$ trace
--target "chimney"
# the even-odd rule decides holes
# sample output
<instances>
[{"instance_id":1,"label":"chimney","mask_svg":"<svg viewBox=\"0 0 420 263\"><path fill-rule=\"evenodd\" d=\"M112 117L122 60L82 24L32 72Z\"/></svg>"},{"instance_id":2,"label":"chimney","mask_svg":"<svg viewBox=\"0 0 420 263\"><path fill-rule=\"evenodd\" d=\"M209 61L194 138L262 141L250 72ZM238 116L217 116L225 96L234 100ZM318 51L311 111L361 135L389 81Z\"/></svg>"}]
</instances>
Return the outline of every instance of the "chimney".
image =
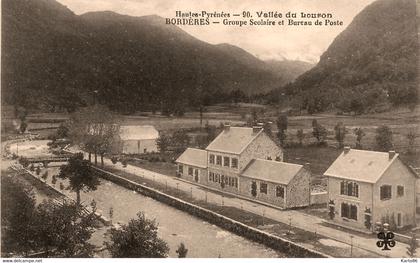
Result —
<instances>
[{"instance_id":1,"label":"chimney","mask_svg":"<svg viewBox=\"0 0 420 263\"><path fill-rule=\"evenodd\" d=\"M230 130L230 126L231 127L229 123L225 123L223 127L224 128L224 132L225 130L226 132Z\"/></svg>"},{"instance_id":2,"label":"chimney","mask_svg":"<svg viewBox=\"0 0 420 263\"><path fill-rule=\"evenodd\" d=\"M262 126L254 126L252 127L253 131L253 134L255 134L262 130Z\"/></svg>"},{"instance_id":3,"label":"chimney","mask_svg":"<svg viewBox=\"0 0 420 263\"><path fill-rule=\"evenodd\" d=\"M396 152L392 150L393 151L389 151L389 160L392 160L394 157L396 153Z\"/></svg>"},{"instance_id":4,"label":"chimney","mask_svg":"<svg viewBox=\"0 0 420 263\"><path fill-rule=\"evenodd\" d=\"M344 149L344 154L345 154L349 153L350 149L350 147L349 146L345 146Z\"/></svg>"}]
</instances>

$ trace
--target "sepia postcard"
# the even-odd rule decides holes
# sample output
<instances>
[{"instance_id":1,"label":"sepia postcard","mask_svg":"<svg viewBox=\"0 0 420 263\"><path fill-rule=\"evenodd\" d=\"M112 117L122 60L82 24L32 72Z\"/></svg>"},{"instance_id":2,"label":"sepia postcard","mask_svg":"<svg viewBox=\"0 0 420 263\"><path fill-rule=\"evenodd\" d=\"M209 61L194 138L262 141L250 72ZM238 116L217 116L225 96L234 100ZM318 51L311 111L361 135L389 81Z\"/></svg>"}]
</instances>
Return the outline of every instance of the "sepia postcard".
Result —
<instances>
[{"instance_id":1,"label":"sepia postcard","mask_svg":"<svg viewBox=\"0 0 420 263\"><path fill-rule=\"evenodd\" d=\"M301 261L340 260L383 262L387 258L400 262L417 262L420 252L420 0L27 0L1 0L1 262L61 262L76 258L80 261L101 262L116 259L142 261L154 258L182 261L186 258L213 260L279 258L282 262L299 257Z\"/></svg>"}]
</instances>

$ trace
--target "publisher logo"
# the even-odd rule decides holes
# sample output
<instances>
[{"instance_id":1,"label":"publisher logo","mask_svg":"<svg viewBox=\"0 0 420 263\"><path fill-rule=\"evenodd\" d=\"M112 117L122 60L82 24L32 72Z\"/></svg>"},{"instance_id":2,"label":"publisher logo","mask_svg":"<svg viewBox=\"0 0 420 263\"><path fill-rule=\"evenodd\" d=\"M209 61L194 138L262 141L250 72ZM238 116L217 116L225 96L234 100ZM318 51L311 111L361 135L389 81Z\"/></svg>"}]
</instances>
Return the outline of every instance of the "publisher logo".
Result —
<instances>
[{"instance_id":1,"label":"publisher logo","mask_svg":"<svg viewBox=\"0 0 420 263\"><path fill-rule=\"evenodd\" d=\"M379 241L377 241L376 245L383 250L390 250L390 248L394 247L396 244L395 240L393 240L394 238L394 233L392 232L379 232L377 235Z\"/></svg>"}]
</instances>

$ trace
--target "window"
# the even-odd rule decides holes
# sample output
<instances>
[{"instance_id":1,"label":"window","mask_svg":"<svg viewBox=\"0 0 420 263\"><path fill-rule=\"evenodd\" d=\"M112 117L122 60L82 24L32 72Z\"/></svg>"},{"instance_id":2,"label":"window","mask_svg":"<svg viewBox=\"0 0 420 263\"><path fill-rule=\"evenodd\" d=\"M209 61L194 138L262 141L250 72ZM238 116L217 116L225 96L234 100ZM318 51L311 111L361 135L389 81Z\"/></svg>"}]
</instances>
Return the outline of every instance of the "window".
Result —
<instances>
[{"instance_id":1,"label":"window","mask_svg":"<svg viewBox=\"0 0 420 263\"><path fill-rule=\"evenodd\" d=\"M392 189L391 185L384 185L380 187L380 200L384 200L391 199L392 195Z\"/></svg>"},{"instance_id":2,"label":"window","mask_svg":"<svg viewBox=\"0 0 420 263\"><path fill-rule=\"evenodd\" d=\"M191 175L192 177L193 173L193 169L194 168L190 167L188 169L188 175Z\"/></svg>"},{"instance_id":3,"label":"window","mask_svg":"<svg viewBox=\"0 0 420 263\"><path fill-rule=\"evenodd\" d=\"M231 186L231 179L232 178L228 177L228 185Z\"/></svg>"},{"instance_id":4,"label":"window","mask_svg":"<svg viewBox=\"0 0 420 263\"><path fill-rule=\"evenodd\" d=\"M178 172L182 174L183 172L183 165L178 165Z\"/></svg>"},{"instance_id":5,"label":"window","mask_svg":"<svg viewBox=\"0 0 420 263\"><path fill-rule=\"evenodd\" d=\"M217 156L216 159L216 165L222 165L222 156Z\"/></svg>"},{"instance_id":6,"label":"window","mask_svg":"<svg viewBox=\"0 0 420 263\"><path fill-rule=\"evenodd\" d=\"M349 204L343 203L341 205L341 217L350 219L357 220L357 207L358 206Z\"/></svg>"},{"instance_id":7,"label":"window","mask_svg":"<svg viewBox=\"0 0 420 263\"><path fill-rule=\"evenodd\" d=\"M224 157L223 160L223 166L229 167L230 165L230 158L228 157Z\"/></svg>"},{"instance_id":8,"label":"window","mask_svg":"<svg viewBox=\"0 0 420 263\"><path fill-rule=\"evenodd\" d=\"M260 186L260 193L264 193L267 194L267 184L265 183L261 183Z\"/></svg>"},{"instance_id":9,"label":"window","mask_svg":"<svg viewBox=\"0 0 420 263\"><path fill-rule=\"evenodd\" d=\"M216 174L216 181L218 184L219 180L220 175L218 174Z\"/></svg>"},{"instance_id":10,"label":"window","mask_svg":"<svg viewBox=\"0 0 420 263\"><path fill-rule=\"evenodd\" d=\"M238 187L238 178L234 178L234 185L237 189Z\"/></svg>"},{"instance_id":11,"label":"window","mask_svg":"<svg viewBox=\"0 0 420 263\"><path fill-rule=\"evenodd\" d=\"M231 163L231 167L234 168L238 168L238 159L236 158L232 158Z\"/></svg>"},{"instance_id":12,"label":"window","mask_svg":"<svg viewBox=\"0 0 420 263\"><path fill-rule=\"evenodd\" d=\"M197 170L196 168L195 170L194 173L195 171L195 176L198 176L199 172L198 168Z\"/></svg>"},{"instance_id":13,"label":"window","mask_svg":"<svg viewBox=\"0 0 420 263\"><path fill-rule=\"evenodd\" d=\"M276 189L276 197L279 197L284 198L284 187L280 186L277 186Z\"/></svg>"},{"instance_id":14,"label":"window","mask_svg":"<svg viewBox=\"0 0 420 263\"><path fill-rule=\"evenodd\" d=\"M210 164L214 164L215 158L216 157L212 154L210 154L209 158L209 162Z\"/></svg>"},{"instance_id":15,"label":"window","mask_svg":"<svg viewBox=\"0 0 420 263\"><path fill-rule=\"evenodd\" d=\"M358 197L359 195L359 189L358 184L354 182L342 181L340 185L340 194L343 195Z\"/></svg>"},{"instance_id":16,"label":"window","mask_svg":"<svg viewBox=\"0 0 420 263\"><path fill-rule=\"evenodd\" d=\"M404 196L404 186L399 186L401 185L397 186L397 196L400 197Z\"/></svg>"}]
</instances>

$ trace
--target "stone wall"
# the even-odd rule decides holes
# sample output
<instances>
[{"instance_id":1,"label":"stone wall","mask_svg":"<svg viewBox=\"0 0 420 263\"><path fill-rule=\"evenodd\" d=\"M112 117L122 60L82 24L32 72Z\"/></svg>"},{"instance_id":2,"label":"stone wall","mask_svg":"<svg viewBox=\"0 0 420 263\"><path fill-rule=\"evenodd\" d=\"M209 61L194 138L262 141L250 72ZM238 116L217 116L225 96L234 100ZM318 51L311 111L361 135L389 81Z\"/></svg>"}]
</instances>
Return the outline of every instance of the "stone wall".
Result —
<instances>
[{"instance_id":1,"label":"stone wall","mask_svg":"<svg viewBox=\"0 0 420 263\"><path fill-rule=\"evenodd\" d=\"M287 195L287 187L282 185L264 181L258 179L250 178L242 176L240 179L240 191L241 195L264 202L269 203L282 208L286 208L285 198L279 197L276 196L276 186L283 186L285 195ZM267 183L267 194L260 192L260 187L261 183ZM256 197L253 196L251 190L252 186L252 182L255 182L257 187L256 190Z\"/></svg>"},{"instance_id":2,"label":"stone wall","mask_svg":"<svg viewBox=\"0 0 420 263\"><path fill-rule=\"evenodd\" d=\"M290 241L249 226L224 216L174 197L146 186L134 182L98 168L94 167L94 168L102 178L111 181L128 189L136 191L141 194L152 198L202 219L234 233L254 241L265 245L271 248L286 254L289 257L296 257L300 258L305 257L314 257L318 258L323 257L329 257L328 255L324 254Z\"/></svg>"},{"instance_id":3,"label":"stone wall","mask_svg":"<svg viewBox=\"0 0 420 263\"><path fill-rule=\"evenodd\" d=\"M287 187L286 202L286 208L302 207L309 206L310 202L310 176L311 178L310 172L303 168L294 176L294 177L289 183Z\"/></svg>"},{"instance_id":4,"label":"stone wall","mask_svg":"<svg viewBox=\"0 0 420 263\"><path fill-rule=\"evenodd\" d=\"M280 161L284 160L283 159L283 152L281 148L267 135L263 132L255 139L248 146L241 154L239 160L239 169L242 173L243 170L249 163L252 159L267 159L268 156L273 160L275 160L277 156L280 157Z\"/></svg>"}]
</instances>

